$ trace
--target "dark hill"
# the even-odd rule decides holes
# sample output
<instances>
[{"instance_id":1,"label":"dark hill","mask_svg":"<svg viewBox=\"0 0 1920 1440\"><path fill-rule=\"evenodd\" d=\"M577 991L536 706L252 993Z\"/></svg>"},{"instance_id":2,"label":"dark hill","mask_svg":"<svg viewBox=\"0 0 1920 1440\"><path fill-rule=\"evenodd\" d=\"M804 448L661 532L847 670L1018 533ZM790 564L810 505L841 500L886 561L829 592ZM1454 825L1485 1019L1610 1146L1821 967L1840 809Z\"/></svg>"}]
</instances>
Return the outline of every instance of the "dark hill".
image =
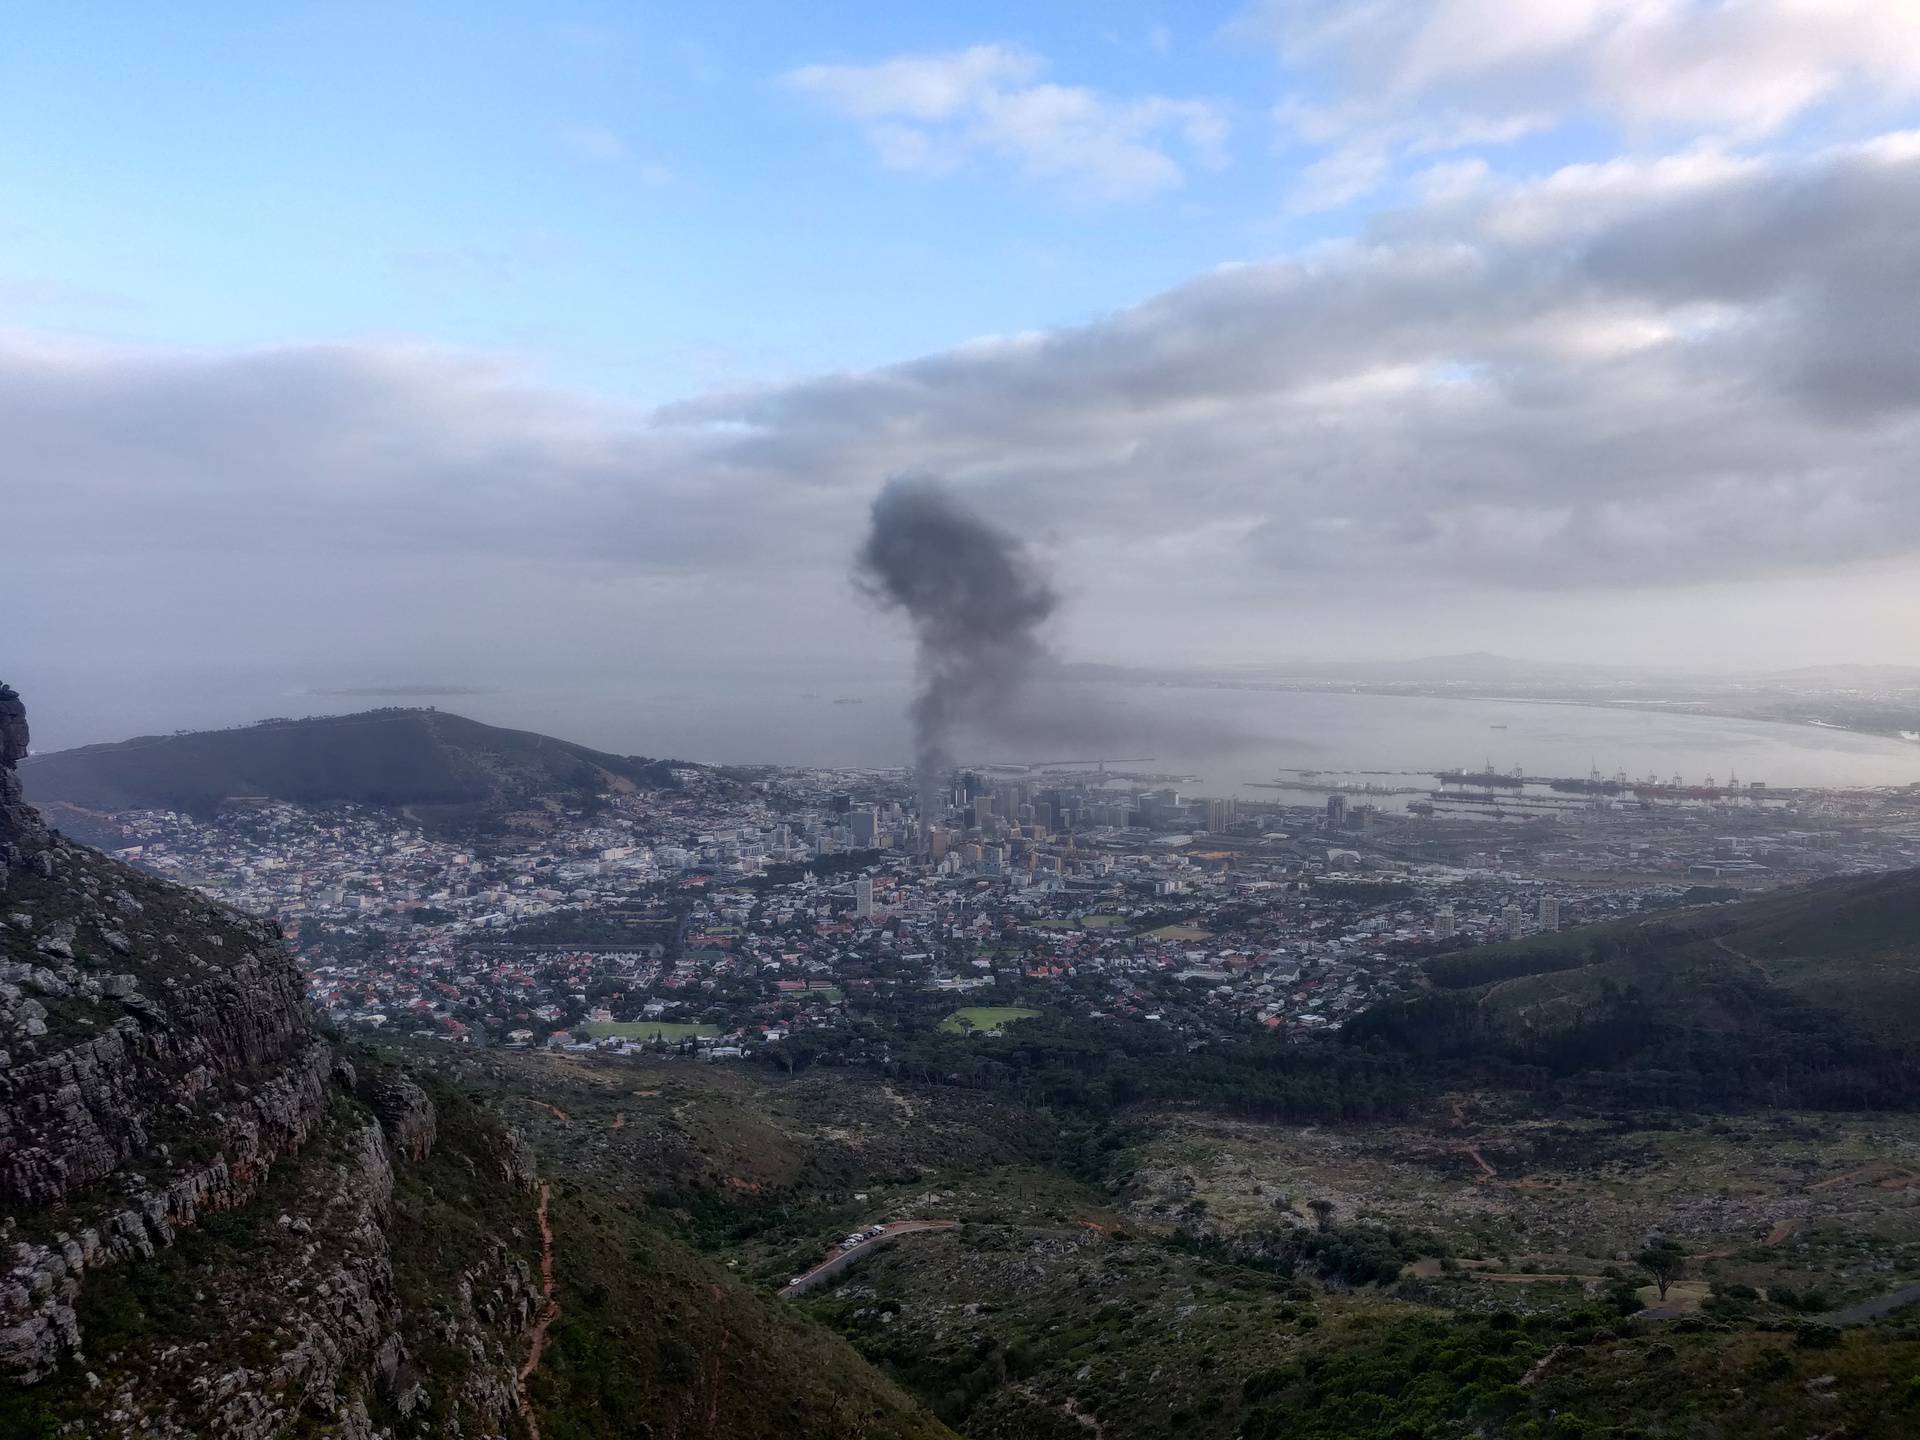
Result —
<instances>
[{"instance_id":1,"label":"dark hill","mask_svg":"<svg viewBox=\"0 0 1920 1440\"><path fill-rule=\"evenodd\" d=\"M582 795L620 788L673 786L673 767L664 761L617 756L534 733L500 728L438 710L395 708L340 716L266 721L234 729L146 737L33 756L19 770L29 799L65 822L64 808L84 812L166 809L205 813L236 797L266 797L301 804L357 803L387 806L502 807L540 797Z\"/></svg>"},{"instance_id":2,"label":"dark hill","mask_svg":"<svg viewBox=\"0 0 1920 1440\"><path fill-rule=\"evenodd\" d=\"M1920 1098L1920 871L1909 870L1794 888L1746 901L1585 928L1442 956L1427 963L1433 994L1375 1008L1346 1029L1350 1043L1378 1039L1430 1059L1490 1067L1529 1083L1574 1082L1591 1091L1679 1105L1753 1102L1821 1107L1908 1107Z\"/></svg>"}]
</instances>

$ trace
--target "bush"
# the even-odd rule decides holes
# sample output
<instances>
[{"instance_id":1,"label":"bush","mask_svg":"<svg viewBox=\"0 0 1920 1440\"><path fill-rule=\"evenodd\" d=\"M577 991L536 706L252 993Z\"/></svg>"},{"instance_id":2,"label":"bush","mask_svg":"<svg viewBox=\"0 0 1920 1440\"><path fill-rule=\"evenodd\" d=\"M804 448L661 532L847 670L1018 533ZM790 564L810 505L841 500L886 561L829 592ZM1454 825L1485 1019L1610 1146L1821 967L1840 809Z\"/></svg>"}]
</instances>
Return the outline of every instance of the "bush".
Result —
<instances>
[{"instance_id":1,"label":"bush","mask_svg":"<svg viewBox=\"0 0 1920 1440\"><path fill-rule=\"evenodd\" d=\"M1634 1314L1643 1308L1635 1286L1625 1281L1618 1281L1609 1286L1607 1293L1607 1302L1612 1309L1623 1316Z\"/></svg>"},{"instance_id":2,"label":"bush","mask_svg":"<svg viewBox=\"0 0 1920 1440\"><path fill-rule=\"evenodd\" d=\"M1761 1381L1775 1381L1783 1379L1790 1375L1794 1368L1791 1357L1784 1350L1770 1349L1762 1352L1755 1357L1750 1368L1755 1379Z\"/></svg>"}]
</instances>

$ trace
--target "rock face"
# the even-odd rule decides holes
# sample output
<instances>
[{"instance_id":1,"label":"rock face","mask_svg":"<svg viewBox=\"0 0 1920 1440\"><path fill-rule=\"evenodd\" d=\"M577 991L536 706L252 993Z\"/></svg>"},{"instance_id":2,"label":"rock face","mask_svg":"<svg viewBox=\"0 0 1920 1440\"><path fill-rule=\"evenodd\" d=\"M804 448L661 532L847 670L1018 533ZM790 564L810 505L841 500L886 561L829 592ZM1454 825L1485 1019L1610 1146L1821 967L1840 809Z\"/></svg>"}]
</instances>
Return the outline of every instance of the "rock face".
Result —
<instances>
[{"instance_id":1,"label":"rock face","mask_svg":"<svg viewBox=\"0 0 1920 1440\"><path fill-rule=\"evenodd\" d=\"M28 754L29 734L24 705L15 691L8 685L0 684L0 865L18 862L28 850L47 843L47 833L37 813L23 801L17 763Z\"/></svg>"},{"instance_id":2,"label":"rock face","mask_svg":"<svg viewBox=\"0 0 1920 1440\"><path fill-rule=\"evenodd\" d=\"M355 1072L316 1034L298 970L275 927L139 873L50 832L21 797L14 763L27 751L26 715L15 692L0 685L0 1267L0 1384L42 1385L51 1393L84 1370L87 1384L52 1414L84 1435L270 1437L311 1420L340 1437L506 1433L514 1405L512 1338L532 1322L535 1290L511 1233L502 1236L492 1262L446 1276L436 1343L456 1344L470 1357L458 1384L467 1427L434 1413L404 1335L411 1322L395 1276L389 1233L398 1165L427 1163L437 1138L435 1106L418 1084L382 1065ZM85 1322L87 1288L162 1262L198 1226L223 1213L241 1219L247 1258L219 1257L234 1273L226 1295L194 1294L205 1328L103 1356L92 1352ZM482 1143L481 1160L498 1164L509 1196L527 1189L513 1137L496 1134Z\"/></svg>"}]
</instances>

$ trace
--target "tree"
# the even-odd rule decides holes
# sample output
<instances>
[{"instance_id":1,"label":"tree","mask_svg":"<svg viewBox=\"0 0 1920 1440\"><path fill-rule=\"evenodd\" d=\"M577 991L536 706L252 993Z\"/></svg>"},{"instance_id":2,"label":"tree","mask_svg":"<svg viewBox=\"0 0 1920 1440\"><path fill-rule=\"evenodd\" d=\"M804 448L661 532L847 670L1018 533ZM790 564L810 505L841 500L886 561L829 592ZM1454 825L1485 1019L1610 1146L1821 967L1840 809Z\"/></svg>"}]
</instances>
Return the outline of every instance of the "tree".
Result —
<instances>
[{"instance_id":1,"label":"tree","mask_svg":"<svg viewBox=\"0 0 1920 1440\"><path fill-rule=\"evenodd\" d=\"M1635 1260L1649 1274L1657 1288L1659 1299L1663 1304L1671 1284L1685 1273L1686 1253L1677 1243L1664 1239L1653 1241Z\"/></svg>"},{"instance_id":2,"label":"tree","mask_svg":"<svg viewBox=\"0 0 1920 1440\"><path fill-rule=\"evenodd\" d=\"M1332 1217L1335 1209L1334 1203L1322 1197L1308 1201L1308 1208L1313 1214L1321 1231L1331 1230Z\"/></svg>"}]
</instances>

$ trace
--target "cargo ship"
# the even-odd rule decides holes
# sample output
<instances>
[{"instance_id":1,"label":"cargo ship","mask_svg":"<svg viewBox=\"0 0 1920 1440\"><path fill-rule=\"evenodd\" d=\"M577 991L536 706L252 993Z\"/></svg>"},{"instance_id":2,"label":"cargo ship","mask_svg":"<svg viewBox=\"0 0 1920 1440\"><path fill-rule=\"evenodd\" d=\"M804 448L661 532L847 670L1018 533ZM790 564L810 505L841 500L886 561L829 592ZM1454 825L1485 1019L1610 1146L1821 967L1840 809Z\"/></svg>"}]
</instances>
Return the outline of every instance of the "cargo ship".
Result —
<instances>
[{"instance_id":1,"label":"cargo ship","mask_svg":"<svg viewBox=\"0 0 1920 1440\"><path fill-rule=\"evenodd\" d=\"M1502 773L1493 771L1490 764L1480 771L1450 770L1438 772L1437 777L1443 785L1486 787L1497 787L1516 790L1523 788L1526 782L1520 772Z\"/></svg>"}]
</instances>

